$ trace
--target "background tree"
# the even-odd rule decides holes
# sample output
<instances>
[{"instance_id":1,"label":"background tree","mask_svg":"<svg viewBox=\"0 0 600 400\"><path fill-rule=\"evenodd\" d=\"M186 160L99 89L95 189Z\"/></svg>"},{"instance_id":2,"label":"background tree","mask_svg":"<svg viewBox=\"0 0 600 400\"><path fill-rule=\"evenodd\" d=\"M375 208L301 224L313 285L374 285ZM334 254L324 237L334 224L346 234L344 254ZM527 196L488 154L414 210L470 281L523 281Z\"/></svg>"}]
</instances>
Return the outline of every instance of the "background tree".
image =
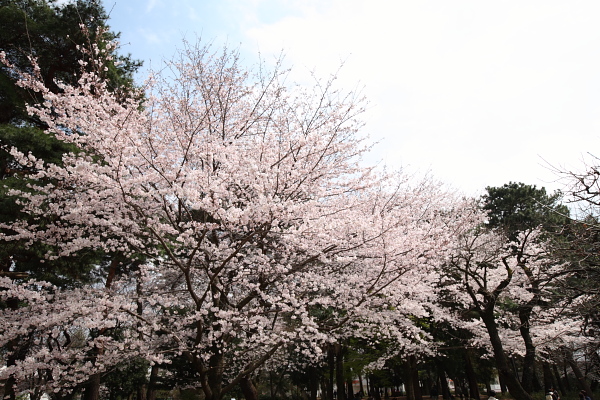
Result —
<instances>
[{"instance_id":1,"label":"background tree","mask_svg":"<svg viewBox=\"0 0 600 400\"><path fill-rule=\"evenodd\" d=\"M532 230L541 226L544 231L551 232L558 232L569 220L569 209L561 203L562 193L558 192L548 195L544 187L538 188L534 185L529 185L522 183L509 182L500 187L486 187L487 193L482 196L483 208L488 214L487 226L493 229L502 229L512 241L516 240L518 233Z\"/></svg>"},{"instance_id":2,"label":"background tree","mask_svg":"<svg viewBox=\"0 0 600 400\"><path fill-rule=\"evenodd\" d=\"M564 247L565 257L571 261L574 272L573 277L567 284L565 289L572 297L577 306L573 308L572 312L583 317L585 324L582 333L589 341L585 346L563 349L564 360L570 364L577 377L578 387L587 391L592 396L590 380L597 386L600 381L600 361L599 357L600 343L598 332L600 325L600 317L598 312L600 301L600 260L598 256L600 247L600 224L598 223L600 215L600 162L596 156L590 154L584 159L584 163L579 170L556 170L557 174L562 178L565 185L565 191L568 195L573 208L576 212L576 219L566 234L568 241ZM574 354L586 354L578 360Z\"/></svg>"},{"instance_id":3,"label":"background tree","mask_svg":"<svg viewBox=\"0 0 600 400\"><path fill-rule=\"evenodd\" d=\"M540 188L522 183L509 182L501 187L486 187L487 194L483 196L483 209L488 212L487 226L492 229L500 229L507 235L508 240L518 242L520 237L525 237L528 233L540 228L546 234L555 233L554 238L559 241L559 235L569 221L569 209L560 202L562 194L558 191L551 195L547 194L545 188ZM523 360L522 377L521 381L524 389L531 394L539 384L535 375L536 351L531 334L531 321L534 308L542 305L543 299L541 286L547 285L547 281L557 279L568 271L556 271L552 274L536 275L522 262L520 266L526 274L529 281L529 289L533 296L525 302L518 304L517 309L520 325L519 330L524 342L526 351ZM520 251L520 246L512 247L517 255ZM524 232L525 236L518 236Z\"/></svg>"}]
</instances>

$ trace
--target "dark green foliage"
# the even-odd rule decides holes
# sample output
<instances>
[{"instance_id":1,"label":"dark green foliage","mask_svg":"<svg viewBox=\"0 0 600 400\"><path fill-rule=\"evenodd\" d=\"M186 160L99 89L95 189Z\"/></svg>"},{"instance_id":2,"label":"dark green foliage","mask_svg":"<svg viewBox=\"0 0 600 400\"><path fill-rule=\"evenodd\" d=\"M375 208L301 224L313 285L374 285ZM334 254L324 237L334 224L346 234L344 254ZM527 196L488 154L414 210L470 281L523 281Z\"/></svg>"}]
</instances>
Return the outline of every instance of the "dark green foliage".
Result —
<instances>
[{"instance_id":1,"label":"dark green foliage","mask_svg":"<svg viewBox=\"0 0 600 400\"><path fill-rule=\"evenodd\" d=\"M147 375L150 367L148 361L141 358L125 361L118 364L103 377L104 384L108 390L108 400L124 400L130 398L130 395L135 395L139 389L148 383Z\"/></svg>"},{"instance_id":2,"label":"dark green foliage","mask_svg":"<svg viewBox=\"0 0 600 400\"><path fill-rule=\"evenodd\" d=\"M515 240L518 232L533 229L539 226L549 232L555 232L569 220L569 209L560 203L562 193L556 192L549 196L543 187L538 189L535 185L527 185L523 183L516 183L510 182L500 187L486 187L487 194L483 196L483 209L489 212L488 227L503 229L511 240Z\"/></svg>"},{"instance_id":3,"label":"dark green foliage","mask_svg":"<svg viewBox=\"0 0 600 400\"><path fill-rule=\"evenodd\" d=\"M82 46L88 47L94 42L101 48L106 48L106 43L118 38L118 34L110 33L106 24L107 16L100 0L80 0L57 7L53 2L38 0L0 0L0 42L0 51L4 51L9 62L19 70L28 72L32 71L30 56L37 58L41 75L47 87L53 91L58 91L56 80L74 84L83 71L79 61L83 55L77 47ZM27 123L43 127L39 121L27 115L24 104L40 100L33 94L13 85L17 76L4 65L0 65L0 124L9 123L20 124ZM107 77L110 87L115 91L127 91L133 87L132 75L142 63L119 55L112 53L113 60L107 62L108 72L101 71ZM106 32L100 37L95 36L98 28L106 28ZM86 68L93 68L90 63ZM81 24L85 27L82 31Z\"/></svg>"}]
</instances>

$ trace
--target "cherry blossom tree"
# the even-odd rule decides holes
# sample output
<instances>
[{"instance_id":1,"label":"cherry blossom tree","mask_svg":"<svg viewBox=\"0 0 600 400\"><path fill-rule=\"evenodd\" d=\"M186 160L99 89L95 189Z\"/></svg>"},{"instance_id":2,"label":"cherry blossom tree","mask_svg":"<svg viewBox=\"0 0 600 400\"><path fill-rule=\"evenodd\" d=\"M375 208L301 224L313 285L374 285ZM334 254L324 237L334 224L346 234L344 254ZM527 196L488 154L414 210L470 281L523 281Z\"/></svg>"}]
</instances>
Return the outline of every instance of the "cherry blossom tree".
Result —
<instances>
[{"instance_id":1,"label":"cherry blossom tree","mask_svg":"<svg viewBox=\"0 0 600 400\"><path fill-rule=\"evenodd\" d=\"M509 364L507 354L512 353L527 357L538 346L546 351L557 348L579 336L579 321L573 320L572 316L563 315L565 299L556 298L555 293L566 276L564 263L552 254L550 242L538 228L518 233L515 242L509 242L504 234L498 231L479 228L464 237L462 246L447 267L444 284L448 289L454 285L456 300L477 312L486 329L488 338L479 344L491 347L501 379L505 381L510 393L518 399L527 399L531 396L522 386Z\"/></svg>"},{"instance_id":2,"label":"cherry blossom tree","mask_svg":"<svg viewBox=\"0 0 600 400\"><path fill-rule=\"evenodd\" d=\"M253 373L278 353L292 347L307 360L319 360L324 346L352 335L396 341L406 348L415 348L427 338L412 321L413 316L445 315L433 307L436 266L448 260L460 234L471 228L474 220L469 204L441 190L438 183L427 180L414 182L408 177L364 167L360 159L370 146L359 135L364 98L335 89L334 77L307 88L291 84L280 62L272 71L259 65L253 70L244 69L235 51L214 52L208 47L186 45L179 58L148 78L143 105L137 96L128 101L115 98L97 74L84 72L77 85L58 84L62 91L53 94L36 75L23 75L20 84L43 95L46 102L29 110L49 126L48 132L78 149L63 156L62 165L50 164L12 148L11 153L22 165L35 165L38 172L29 190L10 193L21 198L22 211L33 218L2 226L2 241L21 240L49 245L48 259L67 257L85 249L101 250L119 262L137 266L130 274L105 277L107 284L74 290L60 289L42 282L2 280L2 300L16 299L22 306L14 310L2 310L0 333L3 345L15 337L30 337L32 342L24 361L0 372L1 376L18 382L34 375L40 387L60 397L124 360L142 357L156 365L182 357L190 364L207 399L220 399L237 385L250 386ZM95 70L102 71L102 49L92 48L84 63L99 63ZM97 398L98 384L85 398ZM44 224L31 222L45 215Z\"/></svg>"}]
</instances>

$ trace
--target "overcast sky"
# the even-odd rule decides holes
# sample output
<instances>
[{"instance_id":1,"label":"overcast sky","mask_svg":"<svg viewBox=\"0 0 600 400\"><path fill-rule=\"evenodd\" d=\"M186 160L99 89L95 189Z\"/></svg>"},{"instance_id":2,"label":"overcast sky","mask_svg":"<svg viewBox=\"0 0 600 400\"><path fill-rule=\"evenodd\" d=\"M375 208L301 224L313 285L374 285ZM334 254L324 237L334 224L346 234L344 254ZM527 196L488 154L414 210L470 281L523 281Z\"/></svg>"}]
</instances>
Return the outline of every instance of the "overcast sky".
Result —
<instances>
[{"instance_id":1,"label":"overcast sky","mask_svg":"<svg viewBox=\"0 0 600 400\"><path fill-rule=\"evenodd\" d=\"M170 58L184 38L239 48L245 60L255 62L259 53L267 60L284 51L288 63L301 72L314 69L322 76L335 72L343 61L338 83L348 90L361 86L370 101L364 132L378 143L370 160L381 159L385 164L423 173L428 171L443 182L470 195L480 195L486 186L500 186L513 180L553 190L561 187L547 165L577 169L583 155L588 152L600 154L600 1L499 1L261 0L104 0L113 30L121 32L122 51L144 61L146 66L159 66L162 59Z\"/></svg>"}]
</instances>

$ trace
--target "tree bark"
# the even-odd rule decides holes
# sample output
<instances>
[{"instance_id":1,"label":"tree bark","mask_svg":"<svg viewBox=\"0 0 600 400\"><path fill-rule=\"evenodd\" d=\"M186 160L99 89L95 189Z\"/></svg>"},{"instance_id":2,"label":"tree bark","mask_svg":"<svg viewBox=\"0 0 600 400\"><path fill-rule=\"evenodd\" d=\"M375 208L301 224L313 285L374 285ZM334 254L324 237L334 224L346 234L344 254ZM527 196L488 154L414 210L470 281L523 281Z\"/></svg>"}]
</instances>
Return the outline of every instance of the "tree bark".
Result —
<instances>
[{"instance_id":1,"label":"tree bark","mask_svg":"<svg viewBox=\"0 0 600 400\"><path fill-rule=\"evenodd\" d=\"M82 400L99 400L99 392L101 380L101 373L95 373L90 377L85 386L85 390L84 391Z\"/></svg>"},{"instance_id":2,"label":"tree bark","mask_svg":"<svg viewBox=\"0 0 600 400\"><path fill-rule=\"evenodd\" d=\"M470 349L465 349L464 355L465 363L465 369L467 377L469 388L469 395L471 399L480 399L480 395L476 377L474 369L472 364L471 353Z\"/></svg>"},{"instance_id":3,"label":"tree bark","mask_svg":"<svg viewBox=\"0 0 600 400\"><path fill-rule=\"evenodd\" d=\"M240 380L240 387L244 396L246 400L258 400L258 392L250 377L246 376Z\"/></svg>"},{"instance_id":4,"label":"tree bark","mask_svg":"<svg viewBox=\"0 0 600 400\"><path fill-rule=\"evenodd\" d=\"M337 396L337 400L347 400L345 386L344 371L343 352L344 354L343 348L340 344L336 344L335 347L336 371L336 380Z\"/></svg>"},{"instance_id":5,"label":"tree bark","mask_svg":"<svg viewBox=\"0 0 600 400\"><path fill-rule=\"evenodd\" d=\"M510 367L508 360L504 352L502 342L500 338L493 312L494 311L493 307L489 307L481 311L481 317L486 327L490 341L492 346L497 368L500 376L502 376L510 394L514 397L515 400L532 400L530 394L524 390L519 381Z\"/></svg>"},{"instance_id":6,"label":"tree bark","mask_svg":"<svg viewBox=\"0 0 600 400\"><path fill-rule=\"evenodd\" d=\"M403 366L403 379L405 386L407 400L415 400L414 382L412 378L413 374L412 373L412 366L409 358L406 358L402 364Z\"/></svg>"},{"instance_id":7,"label":"tree bark","mask_svg":"<svg viewBox=\"0 0 600 400\"><path fill-rule=\"evenodd\" d=\"M573 359L572 354L568 360L568 362L572 369L577 379L579 388L586 391L587 395L589 396L591 400L595 400L593 398L593 394L590 387L585 378L585 377Z\"/></svg>"},{"instance_id":8,"label":"tree bark","mask_svg":"<svg viewBox=\"0 0 600 400\"><path fill-rule=\"evenodd\" d=\"M416 356L412 355L408 358L411 365L410 369L411 373L411 378L413 385L414 400L422 400L422 394L418 374L418 366Z\"/></svg>"},{"instance_id":9,"label":"tree bark","mask_svg":"<svg viewBox=\"0 0 600 400\"><path fill-rule=\"evenodd\" d=\"M363 378L361 373L358 373L359 385L359 391L361 396L363 396L365 392L364 390L363 383Z\"/></svg>"},{"instance_id":10,"label":"tree bark","mask_svg":"<svg viewBox=\"0 0 600 400\"><path fill-rule=\"evenodd\" d=\"M556 364L553 364L552 367L553 371L553 375L560 391L563 396L565 396L567 392L563 381L562 380Z\"/></svg>"},{"instance_id":11,"label":"tree bark","mask_svg":"<svg viewBox=\"0 0 600 400\"><path fill-rule=\"evenodd\" d=\"M335 367L335 353L333 345L328 346L328 358L329 376L327 388L328 395L329 400L334 400L334 389Z\"/></svg>"},{"instance_id":12,"label":"tree bark","mask_svg":"<svg viewBox=\"0 0 600 400\"><path fill-rule=\"evenodd\" d=\"M439 383L441 387L441 392L442 398L443 400L447 400L451 399L451 395L449 385L448 386L447 376L445 370L441 367L440 363L436 361Z\"/></svg>"},{"instance_id":13,"label":"tree bark","mask_svg":"<svg viewBox=\"0 0 600 400\"><path fill-rule=\"evenodd\" d=\"M521 384L524 390L531 394L534 390L534 368L536 348L531 337L530 328L530 322L533 306L538 301L539 291L535 282L533 282L532 285L535 293L534 298L525 304L519 307L519 316L520 324L519 331L524 343L526 352L523 360Z\"/></svg>"},{"instance_id":14,"label":"tree bark","mask_svg":"<svg viewBox=\"0 0 600 400\"><path fill-rule=\"evenodd\" d=\"M156 383L158 376L159 367L156 364L152 366L146 396L146 400L156 400Z\"/></svg>"},{"instance_id":15,"label":"tree bark","mask_svg":"<svg viewBox=\"0 0 600 400\"><path fill-rule=\"evenodd\" d=\"M309 383L309 399L312 400L317 400L318 391L319 385L319 375L316 367L312 366L311 365L308 369Z\"/></svg>"},{"instance_id":16,"label":"tree bark","mask_svg":"<svg viewBox=\"0 0 600 400\"><path fill-rule=\"evenodd\" d=\"M550 368L550 366L547 362L543 362L542 365L543 369L544 389L544 393L548 393L549 390L554 387L554 380L552 376L552 372Z\"/></svg>"}]
</instances>

